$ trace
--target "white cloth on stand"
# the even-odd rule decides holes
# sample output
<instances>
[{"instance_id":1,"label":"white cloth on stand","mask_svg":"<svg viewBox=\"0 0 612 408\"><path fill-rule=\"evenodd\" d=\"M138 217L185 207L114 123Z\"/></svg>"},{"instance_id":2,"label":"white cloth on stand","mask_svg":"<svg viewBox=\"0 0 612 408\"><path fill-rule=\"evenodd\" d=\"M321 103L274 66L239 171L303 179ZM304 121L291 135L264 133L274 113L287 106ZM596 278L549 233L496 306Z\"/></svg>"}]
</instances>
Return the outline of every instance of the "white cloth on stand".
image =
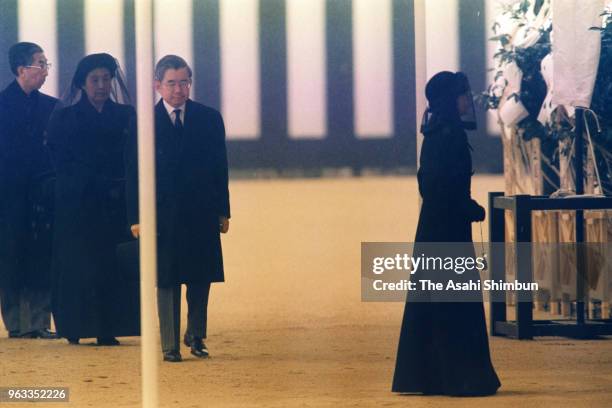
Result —
<instances>
[{"instance_id":1,"label":"white cloth on stand","mask_svg":"<svg viewBox=\"0 0 612 408\"><path fill-rule=\"evenodd\" d=\"M591 27L601 27L602 21L601 14L604 10L605 0L553 0L553 49L555 61L554 66L554 86L555 90L552 100L553 104L577 107L590 107L591 100L599 63L601 40L600 32L596 30L590 30Z\"/></svg>"},{"instance_id":2,"label":"white cloth on stand","mask_svg":"<svg viewBox=\"0 0 612 408\"><path fill-rule=\"evenodd\" d=\"M499 116L504 125L510 127L514 126L523 119L528 116L528 112L518 97L520 95L521 85L523 74L515 62L511 62L505 66L503 76L507 82L502 99L501 105L499 111Z\"/></svg>"},{"instance_id":3,"label":"white cloth on stand","mask_svg":"<svg viewBox=\"0 0 612 408\"><path fill-rule=\"evenodd\" d=\"M558 106L557 104L553 103L554 87L553 79L554 65L554 58L553 53L549 53L541 62L541 73L546 83L547 89L547 93L537 119L543 126L551 122L552 114ZM573 118L575 109L572 105L566 107L567 114Z\"/></svg>"},{"instance_id":4,"label":"white cloth on stand","mask_svg":"<svg viewBox=\"0 0 612 408\"><path fill-rule=\"evenodd\" d=\"M546 125L550 121L552 112L556 106L552 102L552 97L554 92L553 87L553 66L554 62L553 57L551 52L541 61L541 73L547 87L547 94L544 100L538 116L538 120L542 125Z\"/></svg>"}]
</instances>

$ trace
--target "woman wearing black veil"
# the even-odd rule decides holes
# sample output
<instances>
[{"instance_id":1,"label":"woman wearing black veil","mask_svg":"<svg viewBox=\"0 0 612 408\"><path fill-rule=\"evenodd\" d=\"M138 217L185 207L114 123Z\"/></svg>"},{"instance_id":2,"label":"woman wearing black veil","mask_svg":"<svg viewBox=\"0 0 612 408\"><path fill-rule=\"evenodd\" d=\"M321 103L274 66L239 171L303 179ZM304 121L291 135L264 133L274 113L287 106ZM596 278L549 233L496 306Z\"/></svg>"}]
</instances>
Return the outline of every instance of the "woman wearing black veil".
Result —
<instances>
[{"instance_id":1,"label":"woman wearing black veil","mask_svg":"<svg viewBox=\"0 0 612 408\"><path fill-rule=\"evenodd\" d=\"M128 239L124 190L123 148L129 133L134 131L135 111L132 106L119 103L129 100L118 62L108 53L88 55L79 62L69 90L63 100L63 108L56 111L49 122L48 142L57 172L56 197L56 217L54 243L53 266L55 276L54 309L58 336L67 338L71 344L78 344L80 338L97 338L97 345L119 345L115 337L138 335L138 328L126 318L122 300L126 295L124 278L119 274L116 256L116 244Z\"/></svg>"},{"instance_id":2,"label":"woman wearing black veil","mask_svg":"<svg viewBox=\"0 0 612 408\"><path fill-rule=\"evenodd\" d=\"M433 76L427 84L425 92L429 104L420 129L424 137L420 157L418 176L419 190L423 200L415 240L415 257L422 254L475 256L472 242L471 223L484 220L486 211L471 198L472 165L470 147L465 129L476 129L469 82L464 74L444 71ZM406 302L392 387L393 392L433 395L473 396L494 394L501 385L490 360L482 296L480 290L469 293L440 295L439 301L432 299L433 295L424 291L415 293L410 291ZM478 270L474 269L458 275L451 271L451 276L444 279L479 280Z\"/></svg>"}]
</instances>

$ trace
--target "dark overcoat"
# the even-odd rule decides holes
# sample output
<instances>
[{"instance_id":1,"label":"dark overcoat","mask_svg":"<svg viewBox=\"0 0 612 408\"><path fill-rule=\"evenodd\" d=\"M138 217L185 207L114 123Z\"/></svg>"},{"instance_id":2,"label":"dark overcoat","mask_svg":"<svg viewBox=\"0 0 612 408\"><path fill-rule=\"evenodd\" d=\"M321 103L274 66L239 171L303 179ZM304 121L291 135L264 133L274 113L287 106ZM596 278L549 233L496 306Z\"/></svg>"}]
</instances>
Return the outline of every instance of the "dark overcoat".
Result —
<instances>
[{"instance_id":1,"label":"dark overcoat","mask_svg":"<svg viewBox=\"0 0 612 408\"><path fill-rule=\"evenodd\" d=\"M0 95L0 285L8 287L23 287L48 288L50 284L50 264L51 250L53 187L54 176L45 144L45 130L50 116L57 102L54 98L35 90L28 97L15 80Z\"/></svg>"},{"instance_id":2,"label":"dark overcoat","mask_svg":"<svg viewBox=\"0 0 612 408\"><path fill-rule=\"evenodd\" d=\"M219 216L230 217L228 181L228 170L223 119L218 111L190 100L186 102L184 122L184 129L179 133L175 128L161 99L155 108L155 138L158 268L158 287L168 287L182 283L224 282L224 275L219 225ZM135 135L126 147L126 176L128 215L130 225L138 224L137 142Z\"/></svg>"},{"instance_id":3,"label":"dark overcoat","mask_svg":"<svg viewBox=\"0 0 612 408\"><path fill-rule=\"evenodd\" d=\"M134 107L114 103L109 99L99 113L84 96L74 105L57 111L50 120L48 133L49 145L56 169L56 220L53 252L53 266L56 279L54 302L54 314L59 335L63 337L98 337L136 335L139 329L119 318L127 313L123 308L126 287L125 278L119 274L116 256L116 246L129 238L126 227L125 194L125 175L123 161L123 154L126 141L135 121Z\"/></svg>"},{"instance_id":4,"label":"dark overcoat","mask_svg":"<svg viewBox=\"0 0 612 408\"><path fill-rule=\"evenodd\" d=\"M471 224L478 210L478 205L471 197L471 177L473 173L470 147L465 130L449 121L442 120L435 117L423 129L424 138L421 150L419 170L417 174L419 189L422 199L422 204L416 233L415 242L472 242Z\"/></svg>"},{"instance_id":5,"label":"dark overcoat","mask_svg":"<svg viewBox=\"0 0 612 408\"><path fill-rule=\"evenodd\" d=\"M396 392L420 392L428 394L463 395L487 394L495 391L500 384L490 360L483 305L480 291L471 291L457 296L464 296L464 301L431 301L430 293L417 292L408 294L401 330L392 390ZM471 155L466 133L457 122L435 118L423 129L424 139L421 151L418 175L419 190L423 199L415 241L415 257L423 253L436 256L475 256L472 241L471 224L482 210L470 195L472 168ZM479 280L479 271L473 270L450 278L454 280ZM425 243L438 243L435 247ZM446 273L444 279L450 279Z\"/></svg>"}]
</instances>

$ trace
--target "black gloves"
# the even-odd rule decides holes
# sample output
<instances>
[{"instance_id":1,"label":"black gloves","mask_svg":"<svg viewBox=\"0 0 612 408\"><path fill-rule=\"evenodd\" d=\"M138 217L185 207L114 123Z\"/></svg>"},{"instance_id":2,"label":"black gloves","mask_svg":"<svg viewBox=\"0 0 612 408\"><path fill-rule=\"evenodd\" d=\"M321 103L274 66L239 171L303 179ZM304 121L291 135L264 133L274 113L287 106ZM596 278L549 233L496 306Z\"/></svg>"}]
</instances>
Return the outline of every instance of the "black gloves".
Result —
<instances>
[{"instance_id":1,"label":"black gloves","mask_svg":"<svg viewBox=\"0 0 612 408\"><path fill-rule=\"evenodd\" d=\"M470 199L467 210L468 217L471 222L479 222L484 221L486 213L484 208L478 204L474 199Z\"/></svg>"}]
</instances>

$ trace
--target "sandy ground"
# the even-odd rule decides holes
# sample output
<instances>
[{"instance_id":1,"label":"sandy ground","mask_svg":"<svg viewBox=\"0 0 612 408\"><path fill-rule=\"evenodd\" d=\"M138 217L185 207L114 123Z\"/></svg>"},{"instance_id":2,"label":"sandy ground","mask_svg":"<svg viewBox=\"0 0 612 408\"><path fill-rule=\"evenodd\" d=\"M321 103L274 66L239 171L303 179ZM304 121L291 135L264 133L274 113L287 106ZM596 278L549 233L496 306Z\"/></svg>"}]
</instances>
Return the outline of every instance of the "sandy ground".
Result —
<instances>
[{"instance_id":1,"label":"sandy ground","mask_svg":"<svg viewBox=\"0 0 612 408\"><path fill-rule=\"evenodd\" d=\"M555 338L521 341L491 338L492 357L503 385L497 396L481 398L402 396L389 392L403 307L401 303L361 303L360 298L360 242L365 241L412 241L418 214L416 179L412 177L348 179L255 181L236 181L231 184L233 216L229 235L223 238L227 283L213 285L209 315L209 347L213 358L198 361L183 348L183 364L160 363L160 405L164 407L486 407L612 407L612 340L583 341ZM122 338L122 347L101 349L92 345L70 346L64 341L8 340L3 327L0 332L0 386L64 386L70 388L70 404L36 404L54 407L138 407L140 403L140 351L138 338ZM486 192L503 189L502 177L483 176L474 178L474 194L481 203L486 203Z\"/></svg>"}]
</instances>

